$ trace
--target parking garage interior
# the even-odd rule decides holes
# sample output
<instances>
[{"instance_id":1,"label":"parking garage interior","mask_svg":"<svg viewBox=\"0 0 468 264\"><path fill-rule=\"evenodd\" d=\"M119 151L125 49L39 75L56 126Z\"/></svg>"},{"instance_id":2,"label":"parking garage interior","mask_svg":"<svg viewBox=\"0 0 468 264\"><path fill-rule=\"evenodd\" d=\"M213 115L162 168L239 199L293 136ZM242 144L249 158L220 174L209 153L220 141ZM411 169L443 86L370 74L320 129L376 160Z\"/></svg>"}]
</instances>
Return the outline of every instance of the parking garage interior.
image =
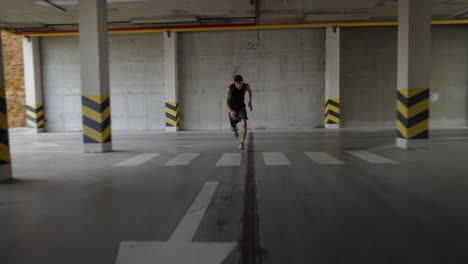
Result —
<instances>
[{"instance_id":1,"label":"parking garage interior","mask_svg":"<svg viewBox=\"0 0 468 264\"><path fill-rule=\"evenodd\" d=\"M152 0L0 0L0 43L0 110L0 263L111 263L122 264L165 263L242 264L265 263L466 263L468 236L467 191L468 107L468 1L380 0L357 1L229 0L156 1ZM233 134L226 91L239 74L252 89L252 109L245 110L248 116L245 149L239 149L240 139ZM21 78L21 85L11 81L12 72Z\"/></svg>"}]
</instances>

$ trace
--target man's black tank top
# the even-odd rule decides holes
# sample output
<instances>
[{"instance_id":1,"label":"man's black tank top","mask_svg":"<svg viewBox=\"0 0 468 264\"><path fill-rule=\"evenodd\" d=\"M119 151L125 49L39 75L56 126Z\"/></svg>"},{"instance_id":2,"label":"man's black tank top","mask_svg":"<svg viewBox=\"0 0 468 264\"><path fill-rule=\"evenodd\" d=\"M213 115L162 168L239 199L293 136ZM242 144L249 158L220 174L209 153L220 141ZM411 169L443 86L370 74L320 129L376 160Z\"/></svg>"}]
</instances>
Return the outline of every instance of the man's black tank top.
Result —
<instances>
[{"instance_id":1,"label":"man's black tank top","mask_svg":"<svg viewBox=\"0 0 468 264\"><path fill-rule=\"evenodd\" d=\"M236 111L236 110L240 110L246 107L245 102L244 104L246 90L247 84L244 83L241 89L236 89L238 88L234 85L236 84L231 84L230 88L231 90L230 104L232 109Z\"/></svg>"}]
</instances>

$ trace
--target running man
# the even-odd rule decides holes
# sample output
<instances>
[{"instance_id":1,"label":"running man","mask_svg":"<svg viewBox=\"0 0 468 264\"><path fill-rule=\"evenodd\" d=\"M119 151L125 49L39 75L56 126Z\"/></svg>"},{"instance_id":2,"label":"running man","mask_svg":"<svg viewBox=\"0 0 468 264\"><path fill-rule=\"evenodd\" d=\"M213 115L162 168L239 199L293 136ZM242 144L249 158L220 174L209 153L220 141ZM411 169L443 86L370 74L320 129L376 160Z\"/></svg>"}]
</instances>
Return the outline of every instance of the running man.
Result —
<instances>
[{"instance_id":1,"label":"running man","mask_svg":"<svg viewBox=\"0 0 468 264\"><path fill-rule=\"evenodd\" d=\"M239 149L244 150L245 141L247 132L247 120L248 120L245 102L245 93L248 92L249 94L249 101L248 105L251 111L253 110L251 101L252 97L252 91L250 85L243 82L243 79L241 75L236 75L234 78L234 83L229 86L227 90L227 100L226 100L229 113L229 118L232 130L236 138L239 138L239 135L237 125L242 120L242 137L241 141L239 145Z\"/></svg>"}]
</instances>

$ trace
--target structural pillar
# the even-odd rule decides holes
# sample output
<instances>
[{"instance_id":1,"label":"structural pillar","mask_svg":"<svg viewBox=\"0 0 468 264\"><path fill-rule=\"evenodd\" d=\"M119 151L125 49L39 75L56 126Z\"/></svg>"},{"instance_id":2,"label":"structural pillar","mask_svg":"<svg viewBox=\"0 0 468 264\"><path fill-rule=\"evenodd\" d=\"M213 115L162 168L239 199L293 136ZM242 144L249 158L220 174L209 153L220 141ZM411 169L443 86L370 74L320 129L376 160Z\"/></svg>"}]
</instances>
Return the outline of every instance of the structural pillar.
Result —
<instances>
[{"instance_id":1,"label":"structural pillar","mask_svg":"<svg viewBox=\"0 0 468 264\"><path fill-rule=\"evenodd\" d=\"M43 99L41 74L40 57L40 39L36 37L24 37L23 40L24 76L26 96L26 109L27 127L36 132L44 132L45 126Z\"/></svg>"},{"instance_id":2,"label":"structural pillar","mask_svg":"<svg viewBox=\"0 0 468 264\"><path fill-rule=\"evenodd\" d=\"M177 59L177 32L167 32L162 35L164 35L164 66L165 100L165 111L166 131L179 131L179 116L178 93L178 82Z\"/></svg>"},{"instance_id":3,"label":"structural pillar","mask_svg":"<svg viewBox=\"0 0 468 264\"><path fill-rule=\"evenodd\" d=\"M0 35L0 182L10 179L12 176L11 162L9 144L8 124L7 117L7 106L5 88L4 82L3 67L3 63L1 33Z\"/></svg>"},{"instance_id":4,"label":"structural pillar","mask_svg":"<svg viewBox=\"0 0 468 264\"><path fill-rule=\"evenodd\" d=\"M106 0L79 0L79 7L80 51L81 73L82 97L83 131L85 152L107 152L112 151L111 122L110 109L109 65L108 48Z\"/></svg>"},{"instance_id":5,"label":"structural pillar","mask_svg":"<svg viewBox=\"0 0 468 264\"><path fill-rule=\"evenodd\" d=\"M325 128L335 129L340 127L340 116L341 112L340 107L340 28L336 27L331 28L326 28L326 49L325 92L325 108L324 112L325 118Z\"/></svg>"},{"instance_id":6,"label":"structural pillar","mask_svg":"<svg viewBox=\"0 0 468 264\"><path fill-rule=\"evenodd\" d=\"M401 148L407 149L424 145L429 137L429 91L430 79L431 17L431 6L424 0L399 0L399 7L398 46L398 74L397 81L398 85L397 104L397 136L396 145Z\"/></svg>"}]
</instances>

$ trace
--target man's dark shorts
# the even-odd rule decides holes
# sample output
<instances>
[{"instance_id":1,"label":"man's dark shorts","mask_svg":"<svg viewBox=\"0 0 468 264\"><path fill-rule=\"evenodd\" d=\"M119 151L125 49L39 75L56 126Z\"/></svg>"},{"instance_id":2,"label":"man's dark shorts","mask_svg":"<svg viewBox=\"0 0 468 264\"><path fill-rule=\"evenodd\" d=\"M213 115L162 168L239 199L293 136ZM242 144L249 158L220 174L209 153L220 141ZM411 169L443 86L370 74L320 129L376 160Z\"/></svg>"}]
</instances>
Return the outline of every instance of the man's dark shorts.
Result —
<instances>
[{"instance_id":1,"label":"man's dark shorts","mask_svg":"<svg viewBox=\"0 0 468 264\"><path fill-rule=\"evenodd\" d=\"M230 114L228 113L231 126L232 127L236 127L237 124L243 119L248 120L246 108L243 108L239 110L234 111L237 113L235 117L236 118L232 118Z\"/></svg>"}]
</instances>

